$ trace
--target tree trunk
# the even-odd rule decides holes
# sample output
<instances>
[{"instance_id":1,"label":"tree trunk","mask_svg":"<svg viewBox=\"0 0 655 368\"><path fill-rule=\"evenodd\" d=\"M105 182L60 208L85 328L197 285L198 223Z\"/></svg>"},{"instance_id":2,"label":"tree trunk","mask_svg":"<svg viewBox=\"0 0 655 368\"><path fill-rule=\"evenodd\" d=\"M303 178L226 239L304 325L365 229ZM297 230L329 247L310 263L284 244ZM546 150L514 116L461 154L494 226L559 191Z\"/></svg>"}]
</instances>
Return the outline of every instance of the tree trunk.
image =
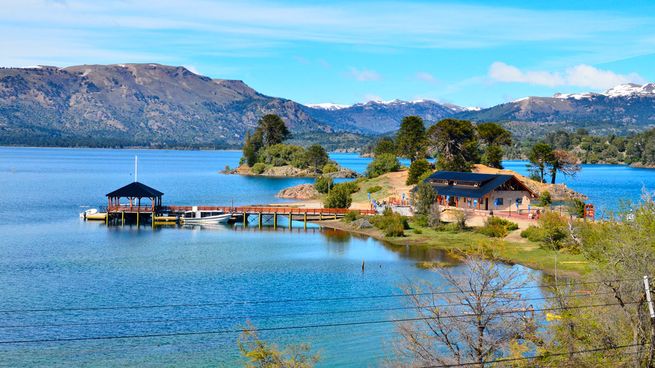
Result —
<instances>
[{"instance_id":1,"label":"tree trunk","mask_svg":"<svg viewBox=\"0 0 655 368\"><path fill-rule=\"evenodd\" d=\"M555 184L556 180L556 178L557 170L555 169L554 168L551 172L551 184Z\"/></svg>"}]
</instances>

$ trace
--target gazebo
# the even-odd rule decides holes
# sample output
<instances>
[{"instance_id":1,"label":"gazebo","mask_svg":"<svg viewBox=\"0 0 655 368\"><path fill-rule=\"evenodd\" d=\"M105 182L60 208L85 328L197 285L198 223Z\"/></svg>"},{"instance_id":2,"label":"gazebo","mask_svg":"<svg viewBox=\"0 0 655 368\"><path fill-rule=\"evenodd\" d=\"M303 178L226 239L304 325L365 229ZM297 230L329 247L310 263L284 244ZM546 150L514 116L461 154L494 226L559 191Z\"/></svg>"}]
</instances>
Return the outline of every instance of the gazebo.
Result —
<instances>
[{"instance_id":1,"label":"gazebo","mask_svg":"<svg viewBox=\"0 0 655 368\"><path fill-rule=\"evenodd\" d=\"M163 193L153 188L139 182L135 181L118 189L106 194L108 201L108 212L154 212L162 206L162 199ZM144 198L150 199L150 206L141 206L141 199ZM129 204L120 204L120 198L126 198L129 202Z\"/></svg>"}]
</instances>

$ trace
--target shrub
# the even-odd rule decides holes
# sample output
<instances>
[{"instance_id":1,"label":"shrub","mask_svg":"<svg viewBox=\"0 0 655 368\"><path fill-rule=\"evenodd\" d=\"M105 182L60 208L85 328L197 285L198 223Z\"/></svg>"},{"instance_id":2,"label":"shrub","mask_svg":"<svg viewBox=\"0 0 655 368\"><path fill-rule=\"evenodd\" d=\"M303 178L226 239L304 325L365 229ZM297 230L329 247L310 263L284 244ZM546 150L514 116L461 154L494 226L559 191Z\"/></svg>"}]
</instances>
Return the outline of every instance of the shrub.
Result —
<instances>
[{"instance_id":1,"label":"shrub","mask_svg":"<svg viewBox=\"0 0 655 368\"><path fill-rule=\"evenodd\" d=\"M375 193L383 189L382 188L382 187L378 185L374 185L376 186L372 186L367 189L367 193Z\"/></svg>"},{"instance_id":2,"label":"shrub","mask_svg":"<svg viewBox=\"0 0 655 368\"><path fill-rule=\"evenodd\" d=\"M314 185L315 189L320 193L328 193L333 186L333 179L329 177L324 176L320 176L316 178Z\"/></svg>"},{"instance_id":3,"label":"shrub","mask_svg":"<svg viewBox=\"0 0 655 368\"><path fill-rule=\"evenodd\" d=\"M259 151L258 161L274 166L279 166L292 165L299 168L303 168L307 167L307 163L305 151L302 147L293 145L283 144L276 144Z\"/></svg>"},{"instance_id":4,"label":"shrub","mask_svg":"<svg viewBox=\"0 0 655 368\"><path fill-rule=\"evenodd\" d=\"M482 234L486 235L490 237L495 237L502 238L508 235L510 231L518 229L518 224L502 218L498 217L490 217L485 221L485 225L475 230Z\"/></svg>"},{"instance_id":5,"label":"shrub","mask_svg":"<svg viewBox=\"0 0 655 368\"><path fill-rule=\"evenodd\" d=\"M411 193L411 200L413 204L415 213L420 214L427 215L435 201L437 196L437 195L431 184L425 182L421 182L414 189Z\"/></svg>"},{"instance_id":6,"label":"shrub","mask_svg":"<svg viewBox=\"0 0 655 368\"><path fill-rule=\"evenodd\" d=\"M332 163L328 163L323 166L322 171L323 174L327 174L331 173L339 171L338 170L338 168L336 164Z\"/></svg>"},{"instance_id":7,"label":"shrub","mask_svg":"<svg viewBox=\"0 0 655 368\"><path fill-rule=\"evenodd\" d=\"M413 219L413 222L418 226L423 227L427 227L428 225L428 216L424 215L415 215Z\"/></svg>"},{"instance_id":8,"label":"shrub","mask_svg":"<svg viewBox=\"0 0 655 368\"><path fill-rule=\"evenodd\" d=\"M441 209L438 203L434 203L430 206L430 210L429 213L427 217L427 221L428 225L432 228L437 228L441 223Z\"/></svg>"},{"instance_id":9,"label":"shrub","mask_svg":"<svg viewBox=\"0 0 655 368\"><path fill-rule=\"evenodd\" d=\"M324 207L329 208L349 208L352 202L351 193L350 189L342 184L338 184L333 187L328 194L324 200Z\"/></svg>"},{"instance_id":10,"label":"shrub","mask_svg":"<svg viewBox=\"0 0 655 368\"><path fill-rule=\"evenodd\" d=\"M389 153L385 153L378 156L368 165L367 170L367 177L372 178L379 176L386 173L396 171L400 169L400 164L396 156Z\"/></svg>"},{"instance_id":11,"label":"shrub","mask_svg":"<svg viewBox=\"0 0 655 368\"><path fill-rule=\"evenodd\" d=\"M265 171L266 167L267 166L263 163L259 162L253 165L251 169L252 173L257 174L257 175L261 174Z\"/></svg>"},{"instance_id":12,"label":"shrub","mask_svg":"<svg viewBox=\"0 0 655 368\"><path fill-rule=\"evenodd\" d=\"M532 225L527 228L520 233L521 237L526 238L531 241L536 242L537 242L541 241L544 237L544 232L541 228L537 226Z\"/></svg>"},{"instance_id":13,"label":"shrub","mask_svg":"<svg viewBox=\"0 0 655 368\"><path fill-rule=\"evenodd\" d=\"M412 231L416 234L421 234L423 233L421 229L417 228Z\"/></svg>"},{"instance_id":14,"label":"shrub","mask_svg":"<svg viewBox=\"0 0 655 368\"><path fill-rule=\"evenodd\" d=\"M584 218L585 210L585 202L577 198L575 198L568 204L570 214L571 214L579 218Z\"/></svg>"},{"instance_id":15,"label":"shrub","mask_svg":"<svg viewBox=\"0 0 655 368\"><path fill-rule=\"evenodd\" d=\"M447 224L443 224L437 228L438 230L456 233L461 231L462 230L457 223L445 223Z\"/></svg>"},{"instance_id":16,"label":"shrub","mask_svg":"<svg viewBox=\"0 0 655 368\"><path fill-rule=\"evenodd\" d=\"M355 181L350 181L346 182L343 182L336 185L334 186L336 187L340 187L338 186L345 188L349 193L350 194L355 193L360 190L359 189L358 183Z\"/></svg>"},{"instance_id":17,"label":"shrub","mask_svg":"<svg viewBox=\"0 0 655 368\"><path fill-rule=\"evenodd\" d=\"M349 223L354 221L358 219L360 216L358 211L350 211L344 216L343 221Z\"/></svg>"},{"instance_id":18,"label":"shrub","mask_svg":"<svg viewBox=\"0 0 655 368\"><path fill-rule=\"evenodd\" d=\"M429 162L425 159L419 159L412 162L409 169L408 176L406 182L407 185L412 185L418 183L420 178L427 172L431 172L431 166Z\"/></svg>"},{"instance_id":19,"label":"shrub","mask_svg":"<svg viewBox=\"0 0 655 368\"><path fill-rule=\"evenodd\" d=\"M465 212L461 210L454 210L454 216L455 220L454 225L455 223L459 230L463 230L466 229L466 223L467 217Z\"/></svg>"},{"instance_id":20,"label":"shrub","mask_svg":"<svg viewBox=\"0 0 655 368\"><path fill-rule=\"evenodd\" d=\"M540 194L539 201L542 207L543 206L548 206L552 204L552 199L551 194L547 191L545 191Z\"/></svg>"},{"instance_id":21,"label":"shrub","mask_svg":"<svg viewBox=\"0 0 655 368\"><path fill-rule=\"evenodd\" d=\"M404 230L409 229L409 225L406 218L397 213L393 213L390 209L385 209L383 215L377 216L373 216L370 220L373 225L380 229L384 232L385 236L391 237L395 237L404 236Z\"/></svg>"}]
</instances>

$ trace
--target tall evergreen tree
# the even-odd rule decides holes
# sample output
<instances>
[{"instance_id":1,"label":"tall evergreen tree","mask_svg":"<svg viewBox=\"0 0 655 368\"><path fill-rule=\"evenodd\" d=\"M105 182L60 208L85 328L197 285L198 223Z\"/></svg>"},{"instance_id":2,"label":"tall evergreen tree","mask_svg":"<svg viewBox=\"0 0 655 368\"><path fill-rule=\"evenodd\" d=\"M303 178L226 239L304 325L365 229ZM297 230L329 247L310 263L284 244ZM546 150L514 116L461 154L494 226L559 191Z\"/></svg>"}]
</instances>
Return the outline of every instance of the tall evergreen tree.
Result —
<instances>
[{"instance_id":1,"label":"tall evergreen tree","mask_svg":"<svg viewBox=\"0 0 655 368\"><path fill-rule=\"evenodd\" d=\"M480 139L485 146L482 158L482 163L488 166L502 169L502 165L503 151L502 146L509 146L512 142L511 133L496 123L482 123L477 126L477 129Z\"/></svg>"},{"instance_id":2,"label":"tall evergreen tree","mask_svg":"<svg viewBox=\"0 0 655 368\"><path fill-rule=\"evenodd\" d=\"M479 145L476 128L470 121L453 119L443 119L428 129L427 135L430 147L435 152L437 159L437 168L441 170L458 171L470 171L472 164L479 162Z\"/></svg>"},{"instance_id":3,"label":"tall evergreen tree","mask_svg":"<svg viewBox=\"0 0 655 368\"><path fill-rule=\"evenodd\" d=\"M281 143L290 137L290 133L283 120L278 115L272 114L267 114L260 119L258 123L258 129L261 133L263 141L265 147Z\"/></svg>"},{"instance_id":4,"label":"tall evergreen tree","mask_svg":"<svg viewBox=\"0 0 655 368\"><path fill-rule=\"evenodd\" d=\"M529 162L529 168L532 174L532 177L542 182L545 182L545 176L548 163L553 160L553 150L551 146L543 142L539 142L533 146L528 156Z\"/></svg>"},{"instance_id":5,"label":"tall evergreen tree","mask_svg":"<svg viewBox=\"0 0 655 368\"><path fill-rule=\"evenodd\" d=\"M417 159L425 157L426 149L426 133L423 119L417 116L408 116L403 119L401 125L396 137L396 151L398 156L408 158L412 162Z\"/></svg>"}]
</instances>

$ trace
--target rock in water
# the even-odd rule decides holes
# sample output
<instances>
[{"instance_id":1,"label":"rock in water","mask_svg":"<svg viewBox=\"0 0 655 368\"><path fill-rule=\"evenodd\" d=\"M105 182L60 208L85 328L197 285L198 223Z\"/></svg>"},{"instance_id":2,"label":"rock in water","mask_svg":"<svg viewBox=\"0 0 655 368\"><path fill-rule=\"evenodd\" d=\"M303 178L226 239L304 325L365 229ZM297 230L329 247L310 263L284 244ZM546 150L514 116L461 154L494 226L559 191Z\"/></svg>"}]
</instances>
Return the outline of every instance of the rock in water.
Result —
<instances>
[{"instance_id":1,"label":"rock in water","mask_svg":"<svg viewBox=\"0 0 655 368\"><path fill-rule=\"evenodd\" d=\"M291 199L306 200L313 199L319 197L319 193L312 184L302 184L281 190L276 196L279 198Z\"/></svg>"}]
</instances>

